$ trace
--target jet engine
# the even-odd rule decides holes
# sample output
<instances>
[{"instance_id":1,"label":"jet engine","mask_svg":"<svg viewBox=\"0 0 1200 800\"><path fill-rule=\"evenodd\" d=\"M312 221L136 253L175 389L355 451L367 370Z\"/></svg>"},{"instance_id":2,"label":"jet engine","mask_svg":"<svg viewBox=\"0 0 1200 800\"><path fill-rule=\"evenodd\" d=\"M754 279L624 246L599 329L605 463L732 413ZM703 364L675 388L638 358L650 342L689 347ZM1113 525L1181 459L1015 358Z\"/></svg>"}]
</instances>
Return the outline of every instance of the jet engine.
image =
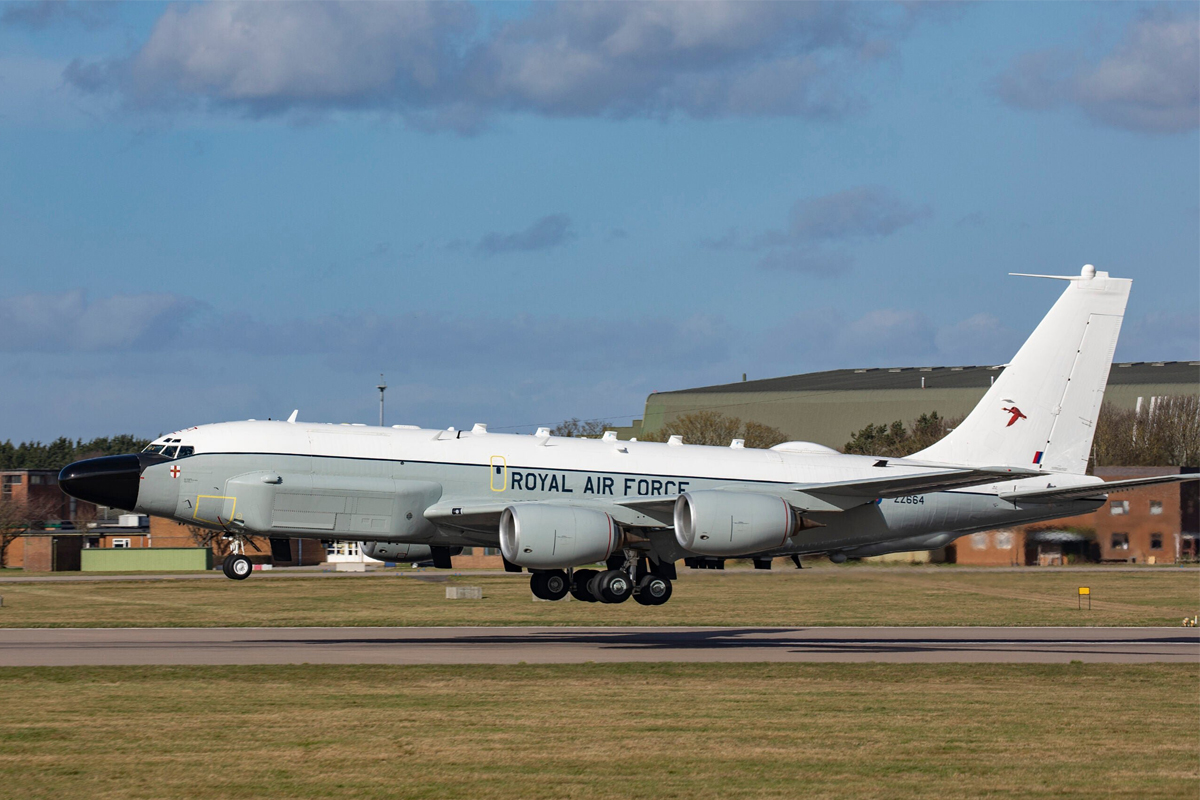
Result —
<instances>
[{"instance_id":1,"label":"jet engine","mask_svg":"<svg viewBox=\"0 0 1200 800\"><path fill-rule=\"evenodd\" d=\"M746 555L782 546L798 529L796 515L786 501L776 496L710 490L683 493L677 500L674 509L674 529L676 538L681 547L693 553L709 556L727 556Z\"/></svg>"},{"instance_id":2,"label":"jet engine","mask_svg":"<svg viewBox=\"0 0 1200 800\"><path fill-rule=\"evenodd\" d=\"M594 510L537 503L509 505L502 514L499 527L501 551L508 561L523 567L535 569L560 569L606 560L621 544L622 538L620 529L609 514Z\"/></svg>"},{"instance_id":3,"label":"jet engine","mask_svg":"<svg viewBox=\"0 0 1200 800\"><path fill-rule=\"evenodd\" d=\"M370 541L361 543L362 551L367 557L384 561L407 562L425 561L433 558L432 550L429 545L408 544L378 541Z\"/></svg>"}]
</instances>

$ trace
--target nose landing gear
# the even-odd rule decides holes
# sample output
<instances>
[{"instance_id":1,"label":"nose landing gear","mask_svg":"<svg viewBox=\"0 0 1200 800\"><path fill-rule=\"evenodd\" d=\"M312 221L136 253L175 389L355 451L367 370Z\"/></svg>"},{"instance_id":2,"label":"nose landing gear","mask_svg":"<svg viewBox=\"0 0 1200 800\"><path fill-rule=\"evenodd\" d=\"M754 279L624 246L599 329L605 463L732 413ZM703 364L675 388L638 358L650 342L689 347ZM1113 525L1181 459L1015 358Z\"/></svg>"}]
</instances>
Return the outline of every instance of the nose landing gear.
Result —
<instances>
[{"instance_id":1,"label":"nose landing gear","mask_svg":"<svg viewBox=\"0 0 1200 800\"><path fill-rule=\"evenodd\" d=\"M249 577L253 570L252 564L246 556L241 554L232 554L226 557L223 564L223 571L226 577L236 580L243 580Z\"/></svg>"}]
</instances>

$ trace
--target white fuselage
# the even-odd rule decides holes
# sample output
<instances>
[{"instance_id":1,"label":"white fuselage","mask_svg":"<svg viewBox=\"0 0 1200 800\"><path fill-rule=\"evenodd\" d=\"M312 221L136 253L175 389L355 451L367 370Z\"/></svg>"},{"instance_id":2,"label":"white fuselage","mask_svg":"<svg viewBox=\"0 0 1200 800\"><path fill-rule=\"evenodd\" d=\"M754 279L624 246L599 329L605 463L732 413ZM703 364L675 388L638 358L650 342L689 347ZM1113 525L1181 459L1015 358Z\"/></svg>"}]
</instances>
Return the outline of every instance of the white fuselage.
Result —
<instances>
[{"instance_id":1,"label":"white fuselage","mask_svg":"<svg viewBox=\"0 0 1200 800\"><path fill-rule=\"evenodd\" d=\"M669 527L669 522L624 503L659 498L667 500L686 491L743 487L759 491L929 472L938 466L832 452L804 452L442 430L261 421L247 421L198 426L160 438L156 443L193 448L189 456L153 465L144 471L137 510L209 527L270 517L270 510L252 515L252 504L266 482L279 492L293 491L332 498L324 507L311 504L275 512L277 529L251 531L269 535L417 542L442 545L495 543L495 535L444 525L413 524L411 510L352 500L356 493L382 501L390 493L409 496L418 516L434 506L459 505L464 507L537 501L594 507L609 512L621 525L648 529ZM1095 500L1021 507L998 496L1016 488L1097 483L1094 477L1046 474L1020 480L884 500L839 512L816 512L806 515L815 525L798 532L781 552L814 552L857 547L932 534L965 532L1094 510ZM359 507L378 510L360 514Z\"/></svg>"}]
</instances>

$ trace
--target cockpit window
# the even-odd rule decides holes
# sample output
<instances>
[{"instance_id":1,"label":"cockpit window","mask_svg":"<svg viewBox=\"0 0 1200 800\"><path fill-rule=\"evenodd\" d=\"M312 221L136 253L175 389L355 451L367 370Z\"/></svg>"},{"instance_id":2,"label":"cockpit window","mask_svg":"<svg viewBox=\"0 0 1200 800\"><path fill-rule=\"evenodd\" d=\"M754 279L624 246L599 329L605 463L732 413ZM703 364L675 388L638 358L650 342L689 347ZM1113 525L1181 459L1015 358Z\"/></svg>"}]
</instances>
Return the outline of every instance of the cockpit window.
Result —
<instances>
[{"instance_id":1,"label":"cockpit window","mask_svg":"<svg viewBox=\"0 0 1200 800\"><path fill-rule=\"evenodd\" d=\"M163 445L150 444L146 447L143 452L155 454L161 453L163 449Z\"/></svg>"},{"instance_id":2,"label":"cockpit window","mask_svg":"<svg viewBox=\"0 0 1200 800\"><path fill-rule=\"evenodd\" d=\"M177 447L173 445L167 447L162 451L162 455L166 456L168 458L174 458L176 454Z\"/></svg>"},{"instance_id":3,"label":"cockpit window","mask_svg":"<svg viewBox=\"0 0 1200 800\"><path fill-rule=\"evenodd\" d=\"M190 446L180 446L177 457L181 458L193 455L194 451L194 447Z\"/></svg>"}]
</instances>

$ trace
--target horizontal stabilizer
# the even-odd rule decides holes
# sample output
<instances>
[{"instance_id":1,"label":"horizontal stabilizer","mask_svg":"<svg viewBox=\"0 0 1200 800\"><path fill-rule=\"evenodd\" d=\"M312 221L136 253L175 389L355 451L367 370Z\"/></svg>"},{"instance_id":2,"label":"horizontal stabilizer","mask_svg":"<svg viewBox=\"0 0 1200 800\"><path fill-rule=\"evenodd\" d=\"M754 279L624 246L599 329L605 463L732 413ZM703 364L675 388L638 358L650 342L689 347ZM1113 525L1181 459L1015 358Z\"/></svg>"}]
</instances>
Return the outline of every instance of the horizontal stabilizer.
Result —
<instances>
[{"instance_id":1,"label":"horizontal stabilizer","mask_svg":"<svg viewBox=\"0 0 1200 800\"><path fill-rule=\"evenodd\" d=\"M1132 479L1080 486L1009 492L1000 494L1001 499L1012 502L1050 503L1065 500L1102 497L1109 493L1127 491L1145 486L1180 482L1200 479L1200 474L1191 473Z\"/></svg>"}]
</instances>

